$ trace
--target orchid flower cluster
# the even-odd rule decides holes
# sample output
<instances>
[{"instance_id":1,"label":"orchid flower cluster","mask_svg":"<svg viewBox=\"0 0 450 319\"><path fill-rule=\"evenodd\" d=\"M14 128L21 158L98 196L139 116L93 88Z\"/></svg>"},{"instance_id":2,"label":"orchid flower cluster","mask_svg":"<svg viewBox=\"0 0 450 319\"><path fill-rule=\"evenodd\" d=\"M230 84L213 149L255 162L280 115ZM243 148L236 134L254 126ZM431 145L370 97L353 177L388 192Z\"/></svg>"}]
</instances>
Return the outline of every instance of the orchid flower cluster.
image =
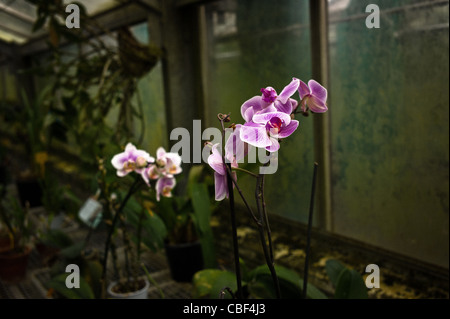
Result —
<instances>
[{"instance_id":1,"label":"orchid flower cluster","mask_svg":"<svg viewBox=\"0 0 450 319\"><path fill-rule=\"evenodd\" d=\"M178 153L170 152L166 152L163 147L158 147L156 154L156 159L147 152L146 151L137 149L132 143L128 143L125 148L124 152L117 154L112 158L111 163L117 171L117 175L121 177L125 176L132 172L134 172L141 175L146 184L150 187L150 180L156 180L155 188L157 201L159 201L161 196L166 197L172 197L172 190L176 184L175 175L176 175L182 172L181 163L181 157Z\"/></svg>"},{"instance_id":2,"label":"orchid flower cluster","mask_svg":"<svg viewBox=\"0 0 450 319\"><path fill-rule=\"evenodd\" d=\"M273 280L277 298L281 298L280 286L274 265L274 258L270 227L264 197L264 172L260 170L258 175L238 167L238 163L249 153L249 145L264 151L269 154L275 154L280 148L280 140L288 137L299 127L299 121L295 119L295 114L300 113L306 116L309 111L316 113L323 113L327 111L327 90L315 80L310 80L307 84L294 77L279 95L273 87L261 88L261 96L255 96L244 102L241 107L241 114L245 122L245 124L231 124L232 133L225 142L225 135L226 131L224 123L230 121L229 115L219 114L218 118L222 127L222 142L224 150L218 148L220 143L213 144L211 153L208 158L208 163L214 171L215 189L215 200L220 201L226 197L230 199L230 209L232 224L233 245L236 275L238 298L242 298L242 283L240 271L239 253L235 215L233 188L236 188L246 207L257 226L265 259ZM247 201L237 182L236 173L237 169L243 171L257 178L255 194L256 206L258 214L254 214L253 210ZM300 102L291 97L298 91Z\"/></svg>"},{"instance_id":3,"label":"orchid flower cluster","mask_svg":"<svg viewBox=\"0 0 450 319\"><path fill-rule=\"evenodd\" d=\"M117 226L123 210L127 202L134 193L145 183L149 187L151 187L150 182L156 180L155 188L157 201L160 201L161 196L166 197L172 197L172 191L176 184L175 175L182 173L181 162L181 155L171 152L166 152L162 146L158 148L156 154L156 159L147 152L136 148L132 143L128 143L125 148L124 152L114 155L111 160L111 163L116 170L116 176L123 177L133 172L137 174L134 182L130 187L120 206L116 211L106 240L103 262L102 282L105 282L108 256L111 244L111 239L114 231Z\"/></svg>"},{"instance_id":4,"label":"orchid flower cluster","mask_svg":"<svg viewBox=\"0 0 450 319\"><path fill-rule=\"evenodd\" d=\"M309 110L314 113L323 113L327 111L327 90L315 80L310 80L307 84L294 77L291 82L283 89L279 95L273 87L261 88L261 96L255 96L244 102L241 107L241 114L246 123L233 125L233 132L225 143L225 161L231 164L232 169L238 168L238 162L242 160L248 151L248 145L264 149L269 152L277 152L280 147L279 141L291 135L299 127L299 121L294 119L295 114L300 113L298 109L299 105L302 114L307 115ZM212 152L208 159L208 163L214 171L215 181L215 200L220 201L229 196L227 184L227 170L219 148L219 143L212 145ZM300 95L300 102L291 98L296 92ZM232 172L232 178L236 179L235 172Z\"/></svg>"}]
</instances>

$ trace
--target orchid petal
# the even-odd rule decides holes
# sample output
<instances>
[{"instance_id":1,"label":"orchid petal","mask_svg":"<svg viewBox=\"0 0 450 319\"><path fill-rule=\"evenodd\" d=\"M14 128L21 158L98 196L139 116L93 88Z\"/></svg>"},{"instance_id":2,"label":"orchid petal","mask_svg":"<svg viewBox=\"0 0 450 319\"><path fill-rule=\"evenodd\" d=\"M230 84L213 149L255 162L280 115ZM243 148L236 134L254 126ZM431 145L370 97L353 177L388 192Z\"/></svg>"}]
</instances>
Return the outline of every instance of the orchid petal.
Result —
<instances>
[{"instance_id":1,"label":"orchid petal","mask_svg":"<svg viewBox=\"0 0 450 319\"><path fill-rule=\"evenodd\" d=\"M241 127L240 136L241 140L247 143L256 147L266 147L272 144L268 136L264 125L252 123L246 123Z\"/></svg>"},{"instance_id":2,"label":"orchid petal","mask_svg":"<svg viewBox=\"0 0 450 319\"><path fill-rule=\"evenodd\" d=\"M249 112L248 115L252 116L254 112L255 113L261 110L266 107L267 107L267 103L263 101L261 96L254 96L248 100L243 103L241 107L241 114L244 119L246 122L250 122L252 117L248 118L246 117L246 113L249 108L251 108L253 113Z\"/></svg>"},{"instance_id":3,"label":"orchid petal","mask_svg":"<svg viewBox=\"0 0 450 319\"><path fill-rule=\"evenodd\" d=\"M144 169L141 173L141 175L144 181L147 185L148 186L150 186L149 175L149 173L150 167L148 167Z\"/></svg>"},{"instance_id":4,"label":"orchid petal","mask_svg":"<svg viewBox=\"0 0 450 319\"><path fill-rule=\"evenodd\" d=\"M320 101L322 102L322 106L323 105L326 103L327 97L327 90L320 84L318 82L314 80L310 80L308 83L309 87L311 90L311 95L315 97Z\"/></svg>"},{"instance_id":5,"label":"orchid petal","mask_svg":"<svg viewBox=\"0 0 450 319\"><path fill-rule=\"evenodd\" d=\"M137 150L135 146L131 143L128 143L125 148L125 152L128 153L132 153Z\"/></svg>"},{"instance_id":6,"label":"orchid petal","mask_svg":"<svg viewBox=\"0 0 450 319\"><path fill-rule=\"evenodd\" d=\"M289 136L297 129L299 125L299 121L295 120L291 120L291 122L287 125L283 127L282 128L278 134L278 137L281 138L285 138Z\"/></svg>"},{"instance_id":7,"label":"orchid petal","mask_svg":"<svg viewBox=\"0 0 450 319\"><path fill-rule=\"evenodd\" d=\"M278 96L278 100L283 104L287 104L286 103L291 96L298 90L300 84L300 80L295 78L293 78L291 82L286 86Z\"/></svg>"},{"instance_id":8,"label":"orchid petal","mask_svg":"<svg viewBox=\"0 0 450 319\"><path fill-rule=\"evenodd\" d=\"M114 155L111 161L111 163L115 169L119 170L123 169L123 164L128 161L129 157L128 153L124 152L122 153L121 153Z\"/></svg>"},{"instance_id":9,"label":"orchid petal","mask_svg":"<svg viewBox=\"0 0 450 319\"><path fill-rule=\"evenodd\" d=\"M137 150L133 151L133 156L134 154L135 158L141 157L147 161L149 163L153 163L155 161L154 157L150 156L148 152L141 150Z\"/></svg>"},{"instance_id":10,"label":"orchid petal","mask_svg":"<svg viewBox=\"0 0 450 319\"><path fill-rule=\"evenodd\" d=\"M212 154L209 155L208 159L208 163L214 171L220 174L221 175L225 175L226 173L224 166L222 157L218 149L217 149L219 145L217 142L215 145L214 143L212 150Z\"/></svg>"},{"instance_id":11,"label":"orchid petal","mask_svg":"<svg viewBox=\"0 0 450 319\"><path fill-rule=\"evenodd\" d=\"M293 111L294 113L297 108L298 106L298 101L294 99L291 98L289 99L292 105L292 109L291 114Z\"/></svg>"},{"instance_id":12,"label":"orchid petal","mask_svg":"<svg viewBox=\"0 0 450 319\"><path fill-rule=\"evenodd\" d=\"M130 173L132 171L121 170L117 170L117 176L122 177L123 177Z\"/></svg>"},{"instance_id":13,"label":"orchid petal","mask_svg":"<svg viewBox=\"0 0 450 319\"><path fill-rule=\"evenodd\" d=\"M220 201L229 195L228 194L227 179L226 175L222 175L216 172L214 173L215 189L215 199L216 201Z\"/></svg>"},{"instance_id":14,"label":"orchid petal","mask_svg":"<svg viewBox=\"0 0 450 319\"><path fill-rule=\"evenodd\" d=\"M170 165L171 166L175 166L177 171L177 174L181 172L182 170L180 166L182 161L182 160L181 156L177 153L173 152L168 152L170 153L166 153L166 158L169 159Z\"/></svg>"},{"instance_id":15,"label":"orchid petal","mask_svg":"<svg viewBox=\"0 0 450 319\"><path fill-rule=\"evenodd\" d=\"M240 136L241 126L243 125L237 124L233 132L229 137L225 145L225 152L227 160L231 162L235 161L239 161L245 157L245 153L246 145L241 139Z\"/></svg>"},{"instance_id":16,"label":"orchid petal","mask_svg":"<svg viewBox=\"0 0 450 319\"><path fill-rule=\"evenodd\" d=\"M163 147L159 147L157 150L156 155L158 159L165 157L166 153L165 149Z\"/></svg>"},{"instance_id":17,"label":"orchid petal","mask_svg":"<svg viewBox=\"0 0 450 319\"><path fill-rule=\"evenodd\" d=\"M287 125L290 123L291 119L290 115L287 114L283 112L271 112L267 113L257 114L253 116L253 122L260 124L264 124L264 125L272 119L272 118L277 117Z\"/></svg>"},{"instance_id":18,"label":"orchid petal","mask_svg":"<svg viewBox=\"0 0 450 319\"><path fill-rule=\"evenodd\" d=\"M309 95L311 94L311 90L310 89L303 81L299 80L300 82L300 84L298 90L300 97L300 99L304 99L304 97Z\"/></svg>"},{"instance_id":19,"label":"orchid petal","mask_svg":"<svg viewBox=\"0 0 450 319\"><path fill-rule=\"evenodd\" d=\"M171 191L176 184L176 180L173 178L167 177L163 177L159 179L158 180L155 187L156 189L156 197L157 201L160 201L160 197L161 193L164 197L171 197L171 193L170 193L167 195L165 195L165 191L164 193L165 188L169 188Z\"/></svg>"},{"instance_id":20,"label":"orchid petal","mask_svg":"<svg viewBox=\"0 0 450 319\"><path fill-rule=\"evenodd\" d=\"M246 122L250 122L251 121L253 116L255 113L255 109L250 107L250 108L247 109L244 113L243 117Z\"/></svg>"},{"instance_id":21,"label":"orchid petal","mask_svg":"<svg viewBox=\"0 0 450 319\"><path fill-rule=\"evenodd\" d=\"M275 101L275 103L274 104L277 111L282 112L287 114L291 114L293 110L293 106L292 103L293 99L288 98L288 100L284 104L280 101Z\"/></svg>"},{"instance_id":22,"label":"orchid petal","mask_svg":"<svg viewBox=\"0 0 450 319\"><path fill-rule=\"evenodd\" d=\"M311 111L317 113L323 113L327 111L328 109L325 103L316 97L314 96L312 96L308 99L307 104L308 106Z\"/></svg>"},{"instance_id":23,"label":"orchid petal","mask_svg":"<svg viewBox=\"0 0 450 319\"><path fill-rule=\"evenodd\" d=\"M279 150L280 146L280 145L277 139L272 137L270 138L271 142L271 145L267 146L266 149L267 151L271 152L275 152Z\"/></svg>"}]
</instances>

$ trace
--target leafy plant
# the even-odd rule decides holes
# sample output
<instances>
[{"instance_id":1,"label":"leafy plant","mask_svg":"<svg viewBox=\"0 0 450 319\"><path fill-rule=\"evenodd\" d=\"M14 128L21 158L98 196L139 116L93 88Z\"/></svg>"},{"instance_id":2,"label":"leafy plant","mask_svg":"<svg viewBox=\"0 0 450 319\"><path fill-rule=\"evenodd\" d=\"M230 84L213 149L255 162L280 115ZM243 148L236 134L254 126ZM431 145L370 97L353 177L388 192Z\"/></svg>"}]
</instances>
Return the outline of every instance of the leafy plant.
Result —
<instances>
[{"instance_id":1,"label":"leafy plant","mask_svg":"<svg viewBox=\"0 0 450 319\"><path fill-rule=\"evenodd\" d=\"M226 270L214 269L204 269L195 274L193 280L195 298L235 298L237 291L236 277L234 273ZM367 288L361 275L356 271L345 266L337 260L329 259L326 263L326 271L332 284L335 289L333 299L368 299ZM245 298L252 298L273 299L277 298L274 285L271 274L267 265L261 265L249 271L245 264L241 258L240 263L242 271L242 284ZM303 298L303 280L298 273L291 269L281 266L275 266L280 286L281 298L288 299L298 299ZM327 295L315 286L308 282L306 295L308 299L328 299Z\"/></svg>"},{"instance_id":2,"label":"leafy plant","mask_svg":"<svg viewBox=\"0 0 450 319\"><path fill-rule=\"evenodd\" d=\"M178 154L167 153L160 151L159 163L145 151L136 149L133 144L128 143L124 152L114 155L111 160L106 162L99 158L98 185L100 192L99 200L103 207L103 220L108 228L102 265L103 269L101 280L104 285L106 280L108 254L111 250L113 270L120 283L122 291L131 291L139 282L138 277L139 273L142 244L155 251L163 247L164 239L167 233L166 226L160 217L153 212L153 199L155 195L150 190L150 181L155 181L156 198L171 196L171 190L176 184L173 174L167 174L166 170L175 168L176 173L181 172L178 161L173 162L168 158L179 158ZM116 240L120 240L124 248L124 266L118 262ZM162 163L168 164L166 168Z\"/></svg>"},{"instance_id":3,"label":"leafy plant","mask_svg":"<svg viewBox=\"0 0 450 319\"><path fill-rule=\"evenodd\" d=\"M153 43L145 44L138 42L127 26L113 32L106 29L88 15L83 3L75 2L80 10L80 17L83 21L83 29L68 29L64 23L66 17L64 3L58 1L26 0L35 6L37 15L33 28L34 31L44 28L48 29L49 58L45 63L39 62L40 66L29 71L36 75L52 74L52 95L49 113L51 117L51 136L71 145L69 151L76 154L91 168L96 167L95 156L102 156L103 148L109 144L120 144L134 137L137 121L142 125L138 139L141 143L145 130L143 109L138 90L138 81L154 67L164 52ZM74 45L75 52L65 50L59 45L65 41ZM118 110L118 116L110 116L113 109Z\"/></svg>"},{"instance_id":4,"label":"leafy plant","mask_svg":"<svg viewBox=\"0 0 450 319\"><path fill-rule=\"evenodd\" d=\"M334 298L337 299L367 299L368 297L367 288L364 281L362 277L356 270L348 268L338 261L333 259L329 259L326 263L326 270L327 274L335 289Z\"/></svg>"},{"instance_id":5,"label":"leafy plant","mask_svg":"<svg viewBox=\"0 0 450 319\"><path fill-rule=\"evenodd\" d=\"M205 269L196 273L193 278L194 290L194 298L234 298L237 292L236 275L230 271L215 269ZM269 268L265 265L259 266L249 271L241 258L240 262L242 271L242 284L243 294L246 298L267 299L273 299L277 297ZM279 280L281 297L287 299L297 299L302 298L303 294L302 292L303 282L302 278L294 271L282 266L275 266ZM314 286L309 284L307 288L307 298L314 299L327 299L327 296Z\"/></svg>"},{"instance_id":6,"label":"leafy plant","mask_svg":"<svg viewBox=\"0 0 450 319\"><path fill-rule=\"evenodd\" d=\"M42 240L48 245L59 249L57 262L50 268L51 278L45 285L49 290L51 295L55 295L60 298L77 299L92 299L101 297L101 284L100 280L101 274L101 265L98 256L87 254L85 241L75 242L64 232L60 230L54 229L48 231ZM71 274L66 272L66 266L71 264L78 265L80 270L80 284L79 288L75 289L68 288L66 284L66 279Z\"/></svg>"},{"instance_id":7,"label":"leafy plant","mask_svg":"<svg viewBox=\"0 0 450 319\"><path fill-rule=\"evenodd\" d=\"M11 242L12 251L20 252L24 250L26 246L31 244L31 240L34 227L29 220L28 212L28 207L22 207L17 198L10 194L5 194L5 198L1 197L0 202L0 222L7 231L11 239L12 243Z\"/></svg>"},{"instance_id":8,"label":"leafy plant","mask_svg":"<svg viewBox=\"0 0 450 319\"><path fill-rule=\"evenodd\" d=\"M162 219L167 227L168 230L167 241L172 244L193 242L197 240L201 242L205 267L215 267L215 255L214 240L212 230L210 226L210 218L214 208L214 204L211 200L208 187L212 182L209 178L208 174L205 174L203 165L195 165L190 168L185 193L184 195L176 195L171 198L162 198L160 202L156 202L155 209Z\"/></svg>"}]
</instances>

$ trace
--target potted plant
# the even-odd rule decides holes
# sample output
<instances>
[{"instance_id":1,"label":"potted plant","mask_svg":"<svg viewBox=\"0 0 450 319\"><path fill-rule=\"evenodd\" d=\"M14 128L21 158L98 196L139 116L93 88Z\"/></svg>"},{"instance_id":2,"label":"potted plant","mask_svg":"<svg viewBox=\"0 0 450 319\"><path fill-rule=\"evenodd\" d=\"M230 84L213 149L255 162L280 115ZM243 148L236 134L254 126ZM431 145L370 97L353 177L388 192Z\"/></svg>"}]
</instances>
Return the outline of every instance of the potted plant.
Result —
<instances>
[{"instance_id":1,"label":"potted plant","mask_svg":"<svg viewBox=\"0 0 450 319\"><path fill-rule=\"evenodd\" d=\"M235 211L234 189L239 194L251 219L255 222L258 232L262 249L266 263L264 270L270 277L271 290L276 298L282 298L281 280L280 271L275 266L272 238L268 214L264 195L265 175L276 173L279 164L277 155L283 140L290 137L299 127L299 121L294 118L298 114L306 116L310 113L323 113L327 111L327 90L315 80L310 80L307 84L297 78L293 77L290 83L278 94L273 87L260 88L261 95L252 97L242 104L241 109L244 124L231 124L228 128L226 123L231 122L230 115L219 113L217 117L220 122L222 134L222 143L211 144L211 153L208 158L208 163L214 172L215 194L215 200L221 201L228 197L231 220L231 235L233 242L234 263L236 283L233 296L241 299L245 297L245 279L241 270ZM304 276L303 281L303 297L307 298L307 292L310 239L315 188L318 164L314 162L314 168L308 225ZM244 173L256 180L255 193L255 206L251 206L239 185L236 172ZM266 156L257 172L244 169L239 166L250 153L250 147L261 150ZM300 101L290 97L298 93ZM226 133L230 133L226 139Z\"/></svg>"},{"instance_id":2,"label":"potted plant","mask_svg":"<svg viewBox=\"0 0 450 319\"><path fill-rule=\"evenodd\" d=\"M107 289L109 297L117 298L119 293L123 293L123 297L135 297L134 290L145 290L141 297L145 299L149 280L144 276L140 276L141 264L140 260L143 247L155 250L162 248L163 240L167 233L165 224L158 215L153 213L152 208L153 197L158 201L162 198L172 196L172 189L176 186L175 175L181 172L181 159L177 154L164 152L165 156L159 156L156 160L145 151L137 149L132 143L128 143L124 151L113 156L110 161L99 160L99 174L98 178L99 192L98 200L103 206L103 220L108 229L102 263L103 271L101 279L106 297ZM108 270L113 270L115 280L108 282L107 274ZM112 262L108 264L109 252L112 257ZM159 149L157 154L162 155L163 150Z\"/></svg>"},{"instance_id":3,"label":"potted plant","mask_svg":"<svg viewBox=\"0 0 450 319\"><path fill-rule=\"evenodd\" d=\"M21 91L23 104L16 114L15 124L15 130L18 139L20 139L25 146L25 153L28 158L27 166L19 168L16 177L16 183L19 197L23 207L27 202L30 207L42 206L42 187L41 182L44 177L45 171L45 166L48 160L48 147L49 137L48 122L47 118L51 100L51 86L47 85L34 100L30 100L24 91Z\"/></svg>"},{"instance_id":4,"label":"potted plant","mask_svg":"<svg viewBox=\"0 0 450 319\"><path fill-rule=\"evenodd\" d=\"M81 202L70 190L68 186L60 184L50 172L46 169L45 178L41 181L42 189L42 199L43 211L32 215L37 226L35 233L35 246L41 257L44 264L51 264L54 260L60 250L65 247L68 242L66 238L69 232L77 229L79 225L73 216L80 206Z\"/></svg>"},{"instance_id":5,"label":"potted plant","mask_svg":"<svg viewBox=\"0 0 450 319\"><path fill-rule=\"evenodd\" d=\"M208 174L204 174L204 165L198 165L190 167L187 183L184 193L180 192L171 198L163 198L156 203L155 210L161 217L165 223L168 230L168 234L165 240L165 251L172 278L176 281L183 282L190 282L194 274L205 267L214 267L216 263L213 235L210 225L210 217L213 210L210 198L208 185L212 182L209 178Z\"/></svg>"},{"instance_id":6,"label":"potted plant","mask_svg":"<svg viewBox=\"0 0 450 319\"><path fill-rule=\"evenodd\" d=\"M0 247L0 278L4 281L13 283L21 280L25 277L28 264L28 258L32 248L31 234L32 226L28 218L28 207L22 207L16 197L7 194L6 196L2 197L0 205L0 242L4 243Z\"/></svg>"}]
</instances>

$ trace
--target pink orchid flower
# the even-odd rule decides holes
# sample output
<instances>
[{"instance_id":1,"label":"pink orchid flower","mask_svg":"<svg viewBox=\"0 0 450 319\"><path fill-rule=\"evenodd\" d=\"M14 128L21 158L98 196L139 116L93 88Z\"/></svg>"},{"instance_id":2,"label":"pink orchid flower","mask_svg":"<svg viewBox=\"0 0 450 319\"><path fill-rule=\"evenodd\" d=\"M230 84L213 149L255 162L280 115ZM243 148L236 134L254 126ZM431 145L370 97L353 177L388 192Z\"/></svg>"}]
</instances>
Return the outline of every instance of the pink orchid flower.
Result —
<instances>
[{"instance_id":1,"label":"pink orchid flower","mask_svg":"<svg viewBox=\"0 0 450 319\"><path fill-rule=\"evenodd\" d=\"M302 81L300 79L300 84L298 90L300 96L301 102L301 108L302 112L306 112L308 107L312 112L319 113L325 113L328 109L326 104L327 96L327 90L315 80L310 80L307 85Z\"/></svg>"},{"instance_id":2,"label":"pink orchid flower","mask_svg":"<svg viewBox=\"0 0 450 319\"><path fill-rule=\"evenodd\" d=\"M212 152L208 159L208 163L214 171L215 191L215 200L220 201L224 199L229 197L228 185L227 180L227 170L223 161L222 155L218 149L220 143L217 143L212 146ZM231 163L231 167L237 167L237 163L235 161ZM236 173L232 171L233 178L236 179Z\"/></svg>"},{"instance_id":3,"label":"pink orchid flower","mask_svg":"<svg viewBox=\"0 0 450 319\"><path fill-rule=\"evenodd\" d=\"M128 143L125 148L124 152L117 154L112 158L111 162L113 167L117 169L117 175L121 177L125 176L131 172L134 171L139 174L143 173L142 172L149 163L152 163L156 160L146 152L142 150L137 149L132 143Z\"/></svg>"},{"instance_id":4,"label":"pink orchid flower","mask_svg":"<svg viewBox=\"0 0 450 319\"><path fill-rule=\"evenodd\" d=\"M283 112L290 115L297 106L298 102L290 97L298 90L300 83L300 79L293 78L291 82L287 86L283 88L282 92L278 95L274 88L271 87L261 88L262 96L256 96L244 102L241 108L241 114L246 122L251 122L253 115L262 113L275 112Z\"/></svg>"},{"instance_id":5,"label":"pink orchid flower","mask_svg":"<svg viewBox=\"0 0 450 319\"><path fill-rule=\"evenodd\" d=\"M174 177L170 177L164 176L160 178L159 178L155 185L156 193L156 197L157 201L160 201L160 197L161 195L165 197L172 197L172 190L175 186L176 185L176 181Z\"/></svg>"},{"instance_id":6,"label":"pink orchid flower","mask_svg":"<svg viewBox=\"0 0 450 319\"><path fill-rule=\"evenodd\" d=\"M240 130L240 137L242 141L259 148L264 148L270 152L276 152L280 147L278 139L288 137L296 130L299 125L299 121L291 119L291 116L283 112L268 112L270 113L254 114L251 122L244 123Z\"/></svg>"}]
</instances>

